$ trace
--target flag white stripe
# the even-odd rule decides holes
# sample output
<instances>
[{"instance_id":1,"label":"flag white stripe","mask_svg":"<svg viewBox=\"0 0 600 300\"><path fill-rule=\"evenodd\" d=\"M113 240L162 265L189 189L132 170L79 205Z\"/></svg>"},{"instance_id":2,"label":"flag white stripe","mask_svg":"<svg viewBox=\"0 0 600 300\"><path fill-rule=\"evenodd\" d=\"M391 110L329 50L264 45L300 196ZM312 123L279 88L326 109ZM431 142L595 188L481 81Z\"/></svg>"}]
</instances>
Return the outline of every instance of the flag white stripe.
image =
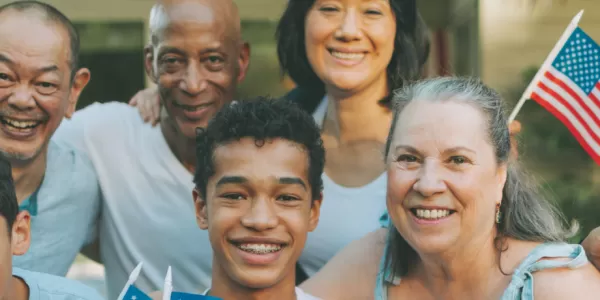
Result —
<instances>
[{"instance_id":1,"label":"flag white stripe","mask_svg":"<svg viewBox=\"0 0 600 300\"><path fill-rule=\"evenodd\" d=\"M585 104L596 116L600 116L600 108L595 104L593 100L590 99L588 95L586 95L584 91L579 88L575 83L571 84L570 83L574 82L565 75L557 70L553 66L549 71L551 74L571 88L572 91L576 93L579 98L582 99ZM548 80L545 77L543 78ZM563 98L568 99L564 97L564 95ZM579 102L574 102L577 103Z\"/></svg>"},{"instance_id":2,"label":"flag white stripe","mask_svg":"<svg viewBox=\"0 0 600 300\"><path fill-rule=\"evenodd\" d=\"M588 124L590 128L596 135L600 137L600 127L599 125L580 104L576 99L572 97L569 93L557 84L548 79L545 76L541 81L549 88L555 92L563 98L567 102L568 102L575 112L582 118L584 122ZM591 110L597 115L595 116L600 116L600 109L597 107ZM567 82L566 84L570 86Z\"/></svg>"},{"instance_id":3,"label":"flag white stripe","mask_svg":"<svg viewBox=\"0 0 600 300\"><path fill-rule=\"evenodd\" d=\"M600 99L600 92L596 86L592 91L592 93L599 101Z\"/></svg>"},{"instance_id":4,"label":"flag white stripe","mask_svg":"<svg viewBox=\"0 0 600 300\"><path fill-rule=\"evenodd\" d=\"M543 100L551 105L569 121L572 125L579 133L583 139L586 144L597 154L595 155L600 155L600 145L598 145L590 134L577 119L571 112L570 110L563 105L553 97L547 93L538 86L536 86L535 91Z\"/></svg>"}]
</instances>

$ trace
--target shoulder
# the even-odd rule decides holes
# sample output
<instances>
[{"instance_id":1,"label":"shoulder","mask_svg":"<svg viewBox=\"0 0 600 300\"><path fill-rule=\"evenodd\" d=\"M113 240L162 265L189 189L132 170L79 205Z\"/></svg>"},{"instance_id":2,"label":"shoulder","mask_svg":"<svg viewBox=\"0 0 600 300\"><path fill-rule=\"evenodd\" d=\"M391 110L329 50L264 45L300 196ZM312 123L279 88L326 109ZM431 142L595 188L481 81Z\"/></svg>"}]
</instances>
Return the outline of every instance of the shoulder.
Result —
<instances>
[{"instance_id":1,"label":"shoulder","mask_svg":"<svg viewBox=\"0 0 600 300\"><path fill-rule=\"evenodd\" d=\"M92 162L87 153L71 145L59 140L50 140L48 150L48 158L46 174L53 177L54 182L70 180L66 182L78 182L77 186L86 187L90 189L97 189L98 185L96 172Z\"/></svg>"},{"instance_id":2,"label":"shoulder","mask_svg":"<svg viewBox=\"0 0 600 300\"><path fill-rule=\"evenodd\" d=\"M561 299L596 299L600 293L600 272L592 264L588 262L585 252L580 245L571 245L563 243L553 244L543 244L517 243L517 248L521 247L525 250L530 250L517 271L525 275L525 271L533 273L533 294L535 298L540 299L556 300Z\"/></svg>"},{"instance_id":3,"label":"shoulder","mask_svg":"<svg viewBox=\"0 0 600 300\"><path fill-rule=\"evenodd\" d=\"M144 123L137 109L125 103L117 102L108 102L104 103L94 103L86 107L75 112L73 116L70 120L65 120L66 125L72 123L76 126L85 126L86 131L93 130L96 128L99 130L105 130L113 128L118 129L125 124L131 123L140 124L144 124Z\"/></svg>"},{"instance_id":4,"label":"shoulder","mask_svg":"<svg viewBox=\"0 0 600 300\"><path fill-rule=\"evenodd\" d=\"M94 300L103 299L97 291L79 282L62 277L47 274L28 271L21 269L13 268L13 275L18 277L25 281L30 288L34 285L36 286L42 296L48 295L52 299L62 299L85 300Z\"/></svg>"},{"instance_id":5,"label":"shoulder","mask_svg":"<svg viewBox=\"0 0 600 300\"><path fill-rule=\"evenodd\" d=\"M98 103L98 102L93 103L84 108L79 110L74 114L75 116L80 115L90 116L97 115L101 115L106 119L110 119L115 118L113 114L122 115L134 115L137 113L137 109L125 103L113 101L113 102Z\"/></svg>"},{"instance_id":6,"label":"shoulder","mask_svg":"<svg viewBox=\"0 0 600 300\"><path fill-rule=\"evenodd\" d=\"M567 299L596 299L600 293L600 272L592 265L589 262L584 265L576 269L564 268L560 268L541 271L534 274L534 294L535 298L552 300Z\"/></svg>"},{"instance_id":7,"label":"shoulder","mask_svg":"<svg viewBox=\"0 0 600 300\"><path fill-rule=\"evenodd\" d=\"M339 252L316 274L300 286L307 292L323 299L342 299L350 297L371 297L375 286L377 274L385 246L386 229L380 229L366 235L362 238L351 243Z\"/></svg>"}]
</instances>

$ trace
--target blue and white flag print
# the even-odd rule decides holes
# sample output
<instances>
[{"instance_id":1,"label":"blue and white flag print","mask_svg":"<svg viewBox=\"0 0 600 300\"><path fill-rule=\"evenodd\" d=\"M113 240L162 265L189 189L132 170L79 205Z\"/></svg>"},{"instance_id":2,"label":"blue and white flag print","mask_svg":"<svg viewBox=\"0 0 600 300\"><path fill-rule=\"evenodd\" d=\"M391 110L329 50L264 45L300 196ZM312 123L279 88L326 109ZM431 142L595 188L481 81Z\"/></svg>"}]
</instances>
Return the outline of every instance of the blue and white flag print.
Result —
<instances>
[{"instance_id":1,"label":"blue and white flag print","mask_svg":"<svg viewBox=\"0 0 600 300\"><path fill-rule=\"evenodd\" d=\"M173 292L171 295L171 300L222 300L221 298L213 297L214 296L209 296L194 294L185 293L177 292Z\"/></svg>"},{"instance_id":2,"label":"blue and white flag print","mask_svg":"<svg viewBox=\"0 0 600 300\"><path fill-rule=\"evenodd\" d=\"M122 300L152 300L152 298L151 298L142 291L133 285L130 285Z\"/></svg>"}]
</instances>

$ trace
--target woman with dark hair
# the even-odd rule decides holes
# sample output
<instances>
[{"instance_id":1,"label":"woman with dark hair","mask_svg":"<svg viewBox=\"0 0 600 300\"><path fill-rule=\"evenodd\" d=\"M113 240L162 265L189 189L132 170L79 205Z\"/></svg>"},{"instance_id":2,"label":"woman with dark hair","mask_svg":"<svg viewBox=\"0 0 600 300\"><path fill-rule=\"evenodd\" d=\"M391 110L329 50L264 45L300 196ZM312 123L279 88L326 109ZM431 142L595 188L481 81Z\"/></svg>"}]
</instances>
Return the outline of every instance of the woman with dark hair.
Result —
<instances>
[{"instance_id":1,"label":"woman with dark hair","mask_svg":"<svg viewBox=\"0 0 600 300\"><path fill-rule=\"evenodd\" d=\"M323 176L324 188L324 200L321 210L320 226L310 235L299 263L308 276L312 276L338 251L352 241L380 227L379 219L385 215L385 199L386 179L382 151L392 119L389 96L392 90L401 87L407 82L418 79L428 54L429 46L426 28L417 11L416 0L365 1L361 0L290 0L278 26L277 33L277 46L281 69L300 87L286 96L311 112L321 128L326 152L326 164Z\"/></svg>"},{"instance_id":2,"label":"woman with dark hair","mask_svg":"<svg viewBox=\"0 0 600 300\"><path fill-rule=\"evenodd\" d=\"M559 212L545 200L510 157L511 142L502 100L498 93L474 79L440 78L420 82L397 93L394 98L394 116L385 152L387 167L387 206L392 224L386 236L384 230L379 230L352 244L329 262L323 269L302 286L307 292L324 299L497 299L508 300L553 299L597 299L600 292L600 272L589 263L582 246L564 243L575 231L564 227L565 223Z\"/></svg>"}]
</instances>

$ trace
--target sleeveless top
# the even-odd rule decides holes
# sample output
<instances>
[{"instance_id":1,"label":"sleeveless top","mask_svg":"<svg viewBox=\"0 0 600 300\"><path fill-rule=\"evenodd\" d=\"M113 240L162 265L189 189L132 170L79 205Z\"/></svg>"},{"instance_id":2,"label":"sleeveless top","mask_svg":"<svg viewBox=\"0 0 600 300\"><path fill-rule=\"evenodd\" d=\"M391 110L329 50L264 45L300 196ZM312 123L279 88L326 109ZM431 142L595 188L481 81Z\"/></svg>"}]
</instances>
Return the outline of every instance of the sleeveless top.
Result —
<instances>
[{"instance_id":1,"label":"sleeveless top","mask_svg":"<svg viewBox=\"0 0 600 300\"><path fill-rule=\"evenodd\" d=\"M574 269L585 265L588 261L584 250L582 246L562 243L546 243L538 246L531 251L514 272L508 287L505 290L500 300L534 300L533 287L533 273L539 271L546 269L561 268L569 268ZM385 271L385 255L387 251L387 246L380 264L380 268L377 277L375 291L375 300L387 300L387 287L389 284L396 285L400 285L400 277ZM569 260L550 260L541 258L569 258Z\"/></svg>"}]
</instances>

